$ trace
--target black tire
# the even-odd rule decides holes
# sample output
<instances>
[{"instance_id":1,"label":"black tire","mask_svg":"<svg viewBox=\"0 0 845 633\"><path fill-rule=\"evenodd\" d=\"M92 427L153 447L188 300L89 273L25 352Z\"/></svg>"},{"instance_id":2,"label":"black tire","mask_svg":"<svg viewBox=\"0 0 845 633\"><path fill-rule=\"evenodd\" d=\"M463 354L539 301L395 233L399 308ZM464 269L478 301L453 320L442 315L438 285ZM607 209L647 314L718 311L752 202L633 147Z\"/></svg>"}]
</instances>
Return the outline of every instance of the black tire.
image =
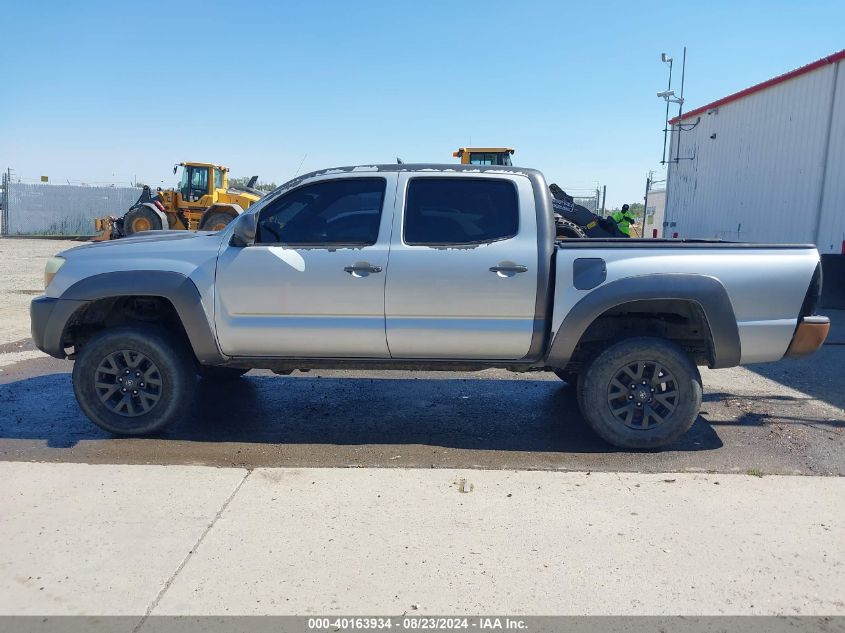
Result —
<instances>
[{"instance_id":1,"label":"black tire","mask_svg":"<svg viewBox=\"0 0 845 633\"><path fill-rule=\"evenodd\" d=\"M186 415L191 407L196 386L196 376L191 352L182 342L158 327L146 325L116 327L102 331L91 338L80 350L74 364L72 377L75 396L82 410L92 422L101 428L114 434L132 436L150 434Z\"/></svg>"},{"instance_id":2,"label":"black tire","mask_svg":"<svg viewBox=\"0 0 845 633\"><path fill-rule=\"evenodd\" d=\"M219 366L198 366L196 370L197 375L202 379L206 381L223 382L235 380L247 373L249 369L236 368Z\"/></svg>"},{"instance_id":3,"label":"black tire","mask_svg":"<svg viewBox=\"0 0 845 633\"><path fill-rule=\"evenodd\" d=\"M702 386L699 371L687 354L673 343L659 338L639 337L626 340L612 345L596 356L581 374L578 389L578 403L584 418L597 434L612 445L628 449L654 449L670 444L685 434L698 416L702 400Z\"/></svg>"},{"instance_id":4,"label":"black tire","mask_svg":"<svg viewBox=\"0 0 845 633\"><path fill-rule=\"evenodd\" d=\"M160 230L163 228L160 216L147 206L141 205L131 209L124 215L123 222L123 231L127 236L150 230Z\"/></svg>"},{"instance_id":5,"label":"black tire","mask_svg":"<svg viewBox=\"0 0 845 633\"><path fill-rule=\"evenodd\" d=\"M566 219L562 219L556 222L556 237L559 239L582 239L588 237L585 231L576 223Z\"/></svg>"},{"instance_id":6,"label":"black tire","mask_svg":"<svg viewBox=\"0 0 845 633\"><path fill-rule=\"evenodd\" d=\"M568 384L572 386L576 386L578 382L578 374L575 372L566 371L557 369L552 371L557 377Z\"/></svg>"},{"instance_id":7,"label":"black tire","mask_svg":"<svg viewBox=\"0 0 845 633\"><path fill-rule=\"evenodd\" d=\"M235 218L231 215L224 212L212 212L204 215L202 219L200 230L209 231L218 231L224 229Z\"/></svg>"}]
</instances>

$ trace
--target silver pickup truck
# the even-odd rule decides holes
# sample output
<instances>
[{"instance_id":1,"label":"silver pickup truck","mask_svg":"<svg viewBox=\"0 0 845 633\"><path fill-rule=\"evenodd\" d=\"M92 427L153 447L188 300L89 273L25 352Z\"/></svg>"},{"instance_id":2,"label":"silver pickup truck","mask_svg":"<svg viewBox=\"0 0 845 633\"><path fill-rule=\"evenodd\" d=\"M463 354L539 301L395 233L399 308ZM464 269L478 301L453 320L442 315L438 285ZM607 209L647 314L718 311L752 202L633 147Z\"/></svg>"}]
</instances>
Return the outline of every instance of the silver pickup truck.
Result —
<instances>
[{"instance_id":1,"label":"silver pickup truck","mask_svg":"<svg viewBox=\"0 0 845 633\"><path fill-rule=\"evenodd\" d=\"M819 256L814 246L627 239L555 241L552 198L541 172L523 168L400 164L338 168L310 173L280 186L219 233L151 232L130 239L79 246L48 261L45 293L31 303L32 334L37 347L54 357L74 359L73 386L80 407L95 424L116 434L149 434L184 415L191 405L197 375L206 380L234 379L255 367L286 375L294 370L331 368L549 371L575 386L583 415L599 436L621 448L655 448L671 443L687 431L699 413L703 389L697 365L721 368L814 353L827 335L829 320L814 314L821 286Z\"/></svg>"}]
</instances>

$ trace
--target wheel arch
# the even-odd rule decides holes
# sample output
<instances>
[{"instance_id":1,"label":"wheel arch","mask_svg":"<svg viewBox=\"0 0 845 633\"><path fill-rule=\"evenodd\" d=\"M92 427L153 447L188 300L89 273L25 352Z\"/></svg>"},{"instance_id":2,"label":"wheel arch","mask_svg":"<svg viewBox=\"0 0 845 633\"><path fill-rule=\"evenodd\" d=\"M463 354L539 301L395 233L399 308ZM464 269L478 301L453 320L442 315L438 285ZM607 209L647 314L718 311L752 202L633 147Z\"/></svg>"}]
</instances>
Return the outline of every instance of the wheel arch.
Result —
<instances>
[{"instance_id":1,"label":"wheel arch","mask_svg":"<svg viewBox=\"0 0 845 633\"><path fill-rule=\"evenodd\" d=\"M93 304L107 300L118 301L122 299L140 297L165 300L172 307L197 360L203 364L214 364L225 360L219 349L210 323L201 302L201 296L195 284L187 277L179 273L167 271L141 271L114 271L91 276L72 285L62 295L61 300L71 306L77 306L63 322L54 325L62 331L56 333L59 341L64 341L68 335L68 331Z\"/></svg>"},{"instance_id":2,"label":"wheel arch","mask_svg":"<svg viewBox=\"0 0 845 633\"><path fill-rule=\"evenodd\" d=\"M736 319L730 299L723 284L713 276L679 273L665 273L624 278L602 285L585 296L569 311L554 336L546 362L548 367L565 368L576 355L579 346L591 327L603 316L619 312L627 307L636 312L643 312L643 306L682 304L698 311L707 329L708 365L714 369L738 365L741 357L741 345ZM664 309L660 313L675 313L673 309Z\"/></svg>"}]
</instances>

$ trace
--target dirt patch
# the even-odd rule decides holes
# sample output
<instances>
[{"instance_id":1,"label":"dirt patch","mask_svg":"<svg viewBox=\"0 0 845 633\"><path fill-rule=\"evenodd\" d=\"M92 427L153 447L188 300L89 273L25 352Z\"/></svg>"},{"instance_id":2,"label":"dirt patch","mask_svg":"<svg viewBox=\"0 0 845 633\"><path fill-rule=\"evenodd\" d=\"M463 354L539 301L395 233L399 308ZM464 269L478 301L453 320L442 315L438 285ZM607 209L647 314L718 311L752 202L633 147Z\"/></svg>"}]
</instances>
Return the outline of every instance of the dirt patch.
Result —
<instances>
[{"instance_id":1,"label":"dirt patch","mask_svg":"<svg viewBox=\"0 0 845 633\"><path fill-rule=\"evenodd\" d=\"M43 292L43 274L46 260L60 251L80 245L79 241L72 240L3 238L0 242L0 321L3 325L0 335L0 345L27 338L30 334L29 304L32 298Z\"/></svg>"}]
</instances>

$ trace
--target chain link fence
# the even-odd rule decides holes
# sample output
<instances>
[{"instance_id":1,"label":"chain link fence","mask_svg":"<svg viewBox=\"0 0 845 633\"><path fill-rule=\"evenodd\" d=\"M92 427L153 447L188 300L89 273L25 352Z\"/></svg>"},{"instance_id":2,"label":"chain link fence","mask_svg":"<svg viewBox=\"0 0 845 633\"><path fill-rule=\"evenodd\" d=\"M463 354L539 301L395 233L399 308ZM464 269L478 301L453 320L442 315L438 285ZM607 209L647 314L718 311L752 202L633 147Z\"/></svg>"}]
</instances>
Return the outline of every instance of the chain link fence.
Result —
<instances>
[{"instance_id":1,"label":"chain link fence","mask_svg":"<svg viewBox=\"0 0 845 633\"><path fill-rule=\"evenodd\" d=\"M575 204L580 205L588 209L594 213L600 213L600 207L598 194L590 197L578 196L573 196Z\"/></svg>"},{"instance_id":2,"label":"chain link fence","mask_svg":"<svg viewBox=\"0 0 845 633\"><path fill-rule=\"evenodd\" d=\"M141 189L132 187L90 186L35 184L12 182L4 175L3 183L2 208L0 234L7 236L21 235L42 236L90 236L95 234L94 223L95 218L113 215L122 216L140 196Z\"/></svg>"}]
</instances>

